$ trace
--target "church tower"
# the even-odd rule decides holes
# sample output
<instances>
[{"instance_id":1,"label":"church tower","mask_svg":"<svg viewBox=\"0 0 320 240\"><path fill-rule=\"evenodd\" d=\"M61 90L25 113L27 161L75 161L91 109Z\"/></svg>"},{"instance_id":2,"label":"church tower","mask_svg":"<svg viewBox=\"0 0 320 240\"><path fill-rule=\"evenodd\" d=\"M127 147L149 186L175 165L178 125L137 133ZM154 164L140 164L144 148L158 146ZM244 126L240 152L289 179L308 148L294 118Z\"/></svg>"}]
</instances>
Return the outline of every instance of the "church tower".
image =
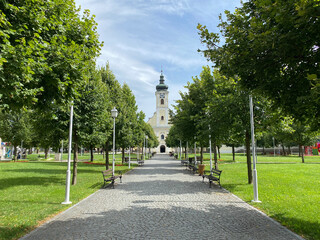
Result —
<instances>
[{"instance_id":1,"label":"church tower","mask_svg":"<svg viewBox=\"0 0 320 240\"><path fill-rule=\"evenodd\" d=\"M159 146L155 149L154 150L158 153L168 153L172 150L167 148L165 141L165 139L169 132L170 127L169 122L169 117L168 98L169 94L168 87L165 83L165 82L162 70L161 73L159 83L156 87L156 93L155 91L156 101L156 111L152 117L148 120L148 122L153 128L155 133L158 138L159 142Z\"/></svg>"}]
</instances>

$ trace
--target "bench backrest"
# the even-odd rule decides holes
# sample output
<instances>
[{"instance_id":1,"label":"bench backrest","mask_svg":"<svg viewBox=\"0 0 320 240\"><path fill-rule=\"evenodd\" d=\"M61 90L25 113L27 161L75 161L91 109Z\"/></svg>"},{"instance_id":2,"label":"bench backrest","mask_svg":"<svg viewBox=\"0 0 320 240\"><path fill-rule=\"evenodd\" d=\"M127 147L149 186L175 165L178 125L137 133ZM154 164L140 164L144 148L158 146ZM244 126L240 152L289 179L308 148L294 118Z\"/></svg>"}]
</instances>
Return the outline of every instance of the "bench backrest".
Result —
<instances>
[{"instance_id":1,"label":"bench backrest","mask_svg":"<svg viewBox=\"0 0 320 240\"><path fill-rule=\"evenodd\" d=\"M221 174L222 170L212 169L212 174L219 175Z\"/></svg>"},{"instance_id":2,"label":"bench backrest","mask_svg":"<svg viewBox=\"0 0 320 240\"><path fill-rule=\"evenodd\" d=\"M102 171L103 176L109 175L112 174L112 169L110 169Z\"/></svg>"}]
</instances>

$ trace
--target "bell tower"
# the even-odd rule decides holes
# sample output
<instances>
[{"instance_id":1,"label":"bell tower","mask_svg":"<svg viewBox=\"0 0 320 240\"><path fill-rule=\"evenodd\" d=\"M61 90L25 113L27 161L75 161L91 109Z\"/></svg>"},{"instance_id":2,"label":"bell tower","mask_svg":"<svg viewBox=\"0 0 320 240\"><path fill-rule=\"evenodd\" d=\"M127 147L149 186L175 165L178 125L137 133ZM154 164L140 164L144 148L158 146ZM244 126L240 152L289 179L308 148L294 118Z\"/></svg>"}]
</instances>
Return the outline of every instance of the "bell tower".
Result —
<instances>
[{"instance_id":1,"label":"bell tower","mask_svg":"<svg viewBox=\"0 0 320 240\"><path fill-rule=\"evenodd\" d=\"M156 101L156 111L153 116L149 119L148 123L153 127L155 133L158 138L159 142L159 146L155 149L154 150L158 153L168 153L173 149L169 149L166 145L165 140L171 126L169 124L169 109L168 107L169 103L168 99L169 95L168 87L165 83L164 75L163 74L162 69L161 72L159 83L156 87L156 93L155 91Z\"/></svg>"},{"instance_id":2,"label":"bell tower","mask_svg":"<svg viewBox=\"0 0 320 240\"><path fill-rule=\"evenodd\" d=\"M169 111L168 110L168 97L169 93L168 90L168 86L163 82L165 81L164 78L162 70L161 73L159 83L156 87L156 93L155 91L156 99L156 108L157 122L157 126L167 126L168 124Z\"/></svg>"}]
</instances>

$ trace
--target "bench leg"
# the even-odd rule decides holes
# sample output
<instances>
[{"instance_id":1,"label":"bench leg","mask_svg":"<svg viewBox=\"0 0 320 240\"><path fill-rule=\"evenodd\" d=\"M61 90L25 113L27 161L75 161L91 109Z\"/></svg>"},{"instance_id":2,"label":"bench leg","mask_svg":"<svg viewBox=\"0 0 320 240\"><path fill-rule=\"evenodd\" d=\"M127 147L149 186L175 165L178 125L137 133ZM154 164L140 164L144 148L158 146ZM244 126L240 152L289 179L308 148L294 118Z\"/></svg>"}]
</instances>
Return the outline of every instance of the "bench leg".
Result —
<instances>
[{"instance_id":1,"label":"bench leg","mask_svg":"<svg viewBox=\"0 0 320 240\"><path fill-rule=\"evenodd\" d=\"M211 188L212 182L212 180L209 180L209 188Z\"/></svg>"},{"instance_id":2,"label":"bench leg","mask_svg":"<svg viewBox=\"0 0 320 240\"><path fill-rule=\"evenodd\" d=\"M122 183L122 176L120 176L120 183Z\"/></svg>"},{"instance_id":3,"label":"bench leg","mask_svg":"<svg viewBox=\"0 0 320 240\"><path fill-rule=\"evenodd\" d=\"M202 174L203 180L203 184L204 182L205 176L203 175Z\"/></svg>"}]
</instances>

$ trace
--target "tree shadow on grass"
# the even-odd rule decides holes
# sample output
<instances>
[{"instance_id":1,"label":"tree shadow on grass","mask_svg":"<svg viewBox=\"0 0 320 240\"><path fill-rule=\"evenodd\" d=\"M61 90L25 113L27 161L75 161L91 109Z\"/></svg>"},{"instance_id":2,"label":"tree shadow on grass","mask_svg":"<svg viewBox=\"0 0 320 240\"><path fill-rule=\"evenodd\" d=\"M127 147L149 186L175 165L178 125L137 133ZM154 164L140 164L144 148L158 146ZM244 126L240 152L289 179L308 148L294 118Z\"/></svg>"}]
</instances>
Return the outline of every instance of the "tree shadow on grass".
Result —
<instances>
[{"instance_id":1,"label":"tree shadow on grass","mask_svg":"<svg viewBox=\"0 0 320 240\"><path fill-rule=\"evenodd\" d=\"M48 177L21 177L9 178L3 179L3 181L0 186L0 190L6 189L11 187L20 186L26 186L28 185L33 186L37 185L42 186L48 186L54 184L62 185L65 184L65 179L60 178L52 176Z\"/></svg>"},{"instance_id":2,"label":"tree shadow on grass","mask_svg":"<svg viewBox=\"0 0 320 240\"><path fill-rule=\"evenodd\" d=\"M311 221L307 221L300 219L287 217L283 214L274 214L276 215L271 215L272 218L283 223L283 225L296 232L308 239L320 239L320 222Z\"/></svg>"}]
</instances>

